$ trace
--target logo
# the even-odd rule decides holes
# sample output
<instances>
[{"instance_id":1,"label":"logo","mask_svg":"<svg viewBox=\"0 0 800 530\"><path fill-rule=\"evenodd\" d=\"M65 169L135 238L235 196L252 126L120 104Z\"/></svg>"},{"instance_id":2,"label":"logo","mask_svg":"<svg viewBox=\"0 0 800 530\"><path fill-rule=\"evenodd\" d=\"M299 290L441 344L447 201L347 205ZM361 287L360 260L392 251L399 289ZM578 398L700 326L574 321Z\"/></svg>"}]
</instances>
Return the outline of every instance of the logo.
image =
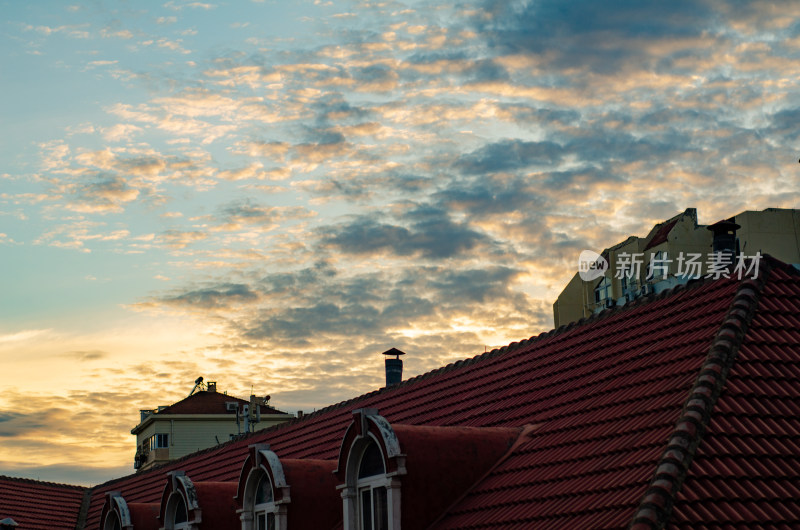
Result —
<instances>
[{"instance_id":1,"label":"logo","mask_svg":"<svg viewBox=\"0 0 800 530\"><path fill-rule=\"evenodd\" d=\"M583 250L579 256L578 267L579 275L583 281L591 281L599 278L603 276L609 267L608 261L600 255L590 250Z\"/></svg>"}]
</instances>

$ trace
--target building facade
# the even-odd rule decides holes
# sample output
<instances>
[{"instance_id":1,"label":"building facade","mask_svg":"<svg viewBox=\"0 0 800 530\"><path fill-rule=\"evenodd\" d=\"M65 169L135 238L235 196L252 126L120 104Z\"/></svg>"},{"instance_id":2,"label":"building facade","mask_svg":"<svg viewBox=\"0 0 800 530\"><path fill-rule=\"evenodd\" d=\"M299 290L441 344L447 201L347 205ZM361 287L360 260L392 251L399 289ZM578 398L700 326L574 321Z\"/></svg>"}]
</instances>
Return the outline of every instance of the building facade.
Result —
<instances>
[{"instance_id":1,"label":"building facade","mask_svg":"<svg viewBox=\"0 0 800 530\"><path fill-rule=\"evenodd\" d=\"M261 429L290 420L295 416L270 407L267 403L268 399L251 396L249 401L217 392L215 382L209 382L206 390L194 391L186 398L172 405L152 409L140 410L141 422L130 431L137 437L137 448L134 460L134 468L141 471L160 465L206 448L219 445L248 432L255 430L256 425Z\"/></svg>"},{"instance_id":2,"label":"building facade","mask_svg":"<svg viewBox=\"0 0 800 530\"><path fill-rule=\"evenodd\" d=\"M624 304L642 296L667 289L702 277L710 273L709 265L714 263L713 241L714 233L709 226L698 224L696 208L689 208L680 214L654 226L645 237L631 236L626 240L604 250L601 254L608 266L604 276L585 282L577 272L559 295L553 306L554 323L555 327L585 318L606 308ZM735 233L734 268L737 256L770 255L788 264L800 264L800 210L771 208L761 211L745 211L727 220L736 225Z\"/></svg>"}]
</instances>

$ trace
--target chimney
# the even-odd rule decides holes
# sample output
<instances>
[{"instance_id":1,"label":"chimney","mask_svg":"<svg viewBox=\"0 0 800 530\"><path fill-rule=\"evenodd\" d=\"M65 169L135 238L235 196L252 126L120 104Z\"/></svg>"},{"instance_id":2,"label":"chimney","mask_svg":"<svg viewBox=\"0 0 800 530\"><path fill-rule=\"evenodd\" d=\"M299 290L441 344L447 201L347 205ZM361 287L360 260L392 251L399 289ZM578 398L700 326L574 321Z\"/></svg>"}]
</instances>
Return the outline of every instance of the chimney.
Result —
<instances>
[{"instance_id":1,"label":"chimney","mask_svg":"<svg viewBox=\"0 0 800 530\"><path fill-rule=\"evenodd\" d=\"M214 381L209 381L207 384L207 391L210 392L216 392L216 382Z\"/></svg>"},{"instance_id":2,"label":"chimney","mask_svg":"<svg viewBox=\"0 0 800 530\"><path fill-rule=\"evenodd\" d=\"M712 252L720 252L730 256L729 262L733 263L738 253L738 244L736 236L736 231L742 227L734 222L734 218L720 221L706 228L713 232L712 248Z\"/></svg>"},{"instance_id":3,"label":"chimney","mask_svg":"<svg viewBox=\"0 0 800 530\"><path fill-rule=\"evenodd\" d=\"M405 355L405 353L395 348L392 348L382 353L387 356L385 360L386 384L387 387L402 382L402 375L403 363L399 355ZM394 356L394 358L390 358L390 356Z\"/></svg>"}]
</instances>

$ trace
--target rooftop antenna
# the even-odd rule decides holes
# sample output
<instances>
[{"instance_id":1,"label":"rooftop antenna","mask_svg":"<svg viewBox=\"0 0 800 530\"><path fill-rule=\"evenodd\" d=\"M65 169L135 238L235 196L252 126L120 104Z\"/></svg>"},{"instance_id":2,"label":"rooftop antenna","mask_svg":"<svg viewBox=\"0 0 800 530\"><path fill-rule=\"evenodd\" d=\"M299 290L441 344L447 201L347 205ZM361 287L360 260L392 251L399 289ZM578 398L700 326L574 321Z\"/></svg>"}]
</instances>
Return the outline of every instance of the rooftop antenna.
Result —
<instances>
[{"instance_id":1,"label":"rooftop antenna","mask_svg":"<svg viewBox=\"0 0 800 530\"><path fill-rule=\"evenodd\" d=\"M201 376L195 380L195 384L193 388L188 397L190 397L194 394L195 390L199 387L200 387L202 391L203 387L203 377Z\"/></svg>"}]
</instances>

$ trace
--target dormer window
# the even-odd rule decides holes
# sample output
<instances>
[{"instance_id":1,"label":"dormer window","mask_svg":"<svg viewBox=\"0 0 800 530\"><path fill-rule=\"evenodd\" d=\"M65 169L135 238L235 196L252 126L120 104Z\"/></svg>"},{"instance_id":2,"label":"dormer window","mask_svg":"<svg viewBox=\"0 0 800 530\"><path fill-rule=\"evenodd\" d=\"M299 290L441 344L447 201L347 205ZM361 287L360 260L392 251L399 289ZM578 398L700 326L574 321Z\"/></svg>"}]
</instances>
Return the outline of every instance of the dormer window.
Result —
<instances>
[{"instance_id":1,"label":"dormer window","mask_svg":"<svg viewBox=\"0 0 800 530\"><path fill-rule=\"evenodd\" d=\"M150 523L154 523L158 518L160 503L134 503L128 504L120 492L116 491L106 492L105 501L100 516L101 525L95 527L104 530L132 530L152 527L152 525L146 525L145 522Z\"/></svg>"},{"instance_id":2,"label":"dormer window","mask_svg":"<svg viewBox=\"0 0 800 530\"><path fill-rule=\"evenodd\" d=\"M250 453L242 469L237 491L237 498L241 504L237 512L240 518L242 530L288 530L288 508L292 501L283 466L278 456L265 444L250 446Z\"/></svg>"},{"instance_id":3,"label":"dormer window","mask_svg":"<svg viewBox=\"0 0 800 530\"><path fill-rule=\"evenodd\" d=\"M276 507L274 503L273 489L268 476L264 473L258 483L254 499L253 516L256 523L255 530L278 530L276 526Z\"/></svg>"},{"instance_id":4,"label":"dormer window","mask_svg":"<svg viewBox=\"0 0 800 530\"><path fill-rule=\"evenodd\" d=\"M389 530L387 482L383 456L377 443L372 440L364 451L360 461L357 485L359 509L359 530Z\"/></svg>"},{"instance_id":5,"label":"dormer window","mask_svg":"<svg viewBox=\"0 0 800 530\"><path fill-rule=\"evenodd\" d=\"M360 409L354 412L354 421L347 430L341 448L336 476L343 482L338 488L342 492L344 523L344 530L395 530L400 528L401 514L401 480L406 473L405 456L400 450L399 441L390 424L374 409Z\"/></svg>"},{"instance_id":6,"label":"dormer window","mask_svg":"<svg viewBox=\"0 0 800 530\"><path fill-rule=\"evenodd\" d=\"M234 497L236 490L236 484L228 482L202 481L195 483L181 470L168 472L168 479L164 489L159 507L158 518L161 523L161 530L192 530L232 528L238 525Z\"/></svg>"},{"instance_id":7,"label":"dormer window","mask_svg":"<svg viewBox=\"0 0 800 530\"><path fill-rule=\"evenodd\" d=\"M265 444L249 445L249 453L241 469L235 499L241 530L286 530L290 528L331 528L340 517L340 502L334 494L338 481L333 473L337 462L312 459L282 459Z\"/></svg>"},{"instance_id":8,"label":"dormer window","mask_svg":"<svg viewBox=\"0 0 800 530\"><path fill-rule=\"evenodd\" d=\"M103 530L122 530L122 529L119 517L116 512L110 511L107 515L104 522Z\"/></svg>"},{"instance_id":9,"label":"dormer window","mask_svg":"<svg viewBox=\"0 0 800 530\"><path fill-rule=\"evenodd\" d=\"M180 493L176 492L171 495L167 505L166 518L166 530L189 530L190 526L188 522L188 512L186 503L183 497Z\"/></svg>"}]
</instances>

